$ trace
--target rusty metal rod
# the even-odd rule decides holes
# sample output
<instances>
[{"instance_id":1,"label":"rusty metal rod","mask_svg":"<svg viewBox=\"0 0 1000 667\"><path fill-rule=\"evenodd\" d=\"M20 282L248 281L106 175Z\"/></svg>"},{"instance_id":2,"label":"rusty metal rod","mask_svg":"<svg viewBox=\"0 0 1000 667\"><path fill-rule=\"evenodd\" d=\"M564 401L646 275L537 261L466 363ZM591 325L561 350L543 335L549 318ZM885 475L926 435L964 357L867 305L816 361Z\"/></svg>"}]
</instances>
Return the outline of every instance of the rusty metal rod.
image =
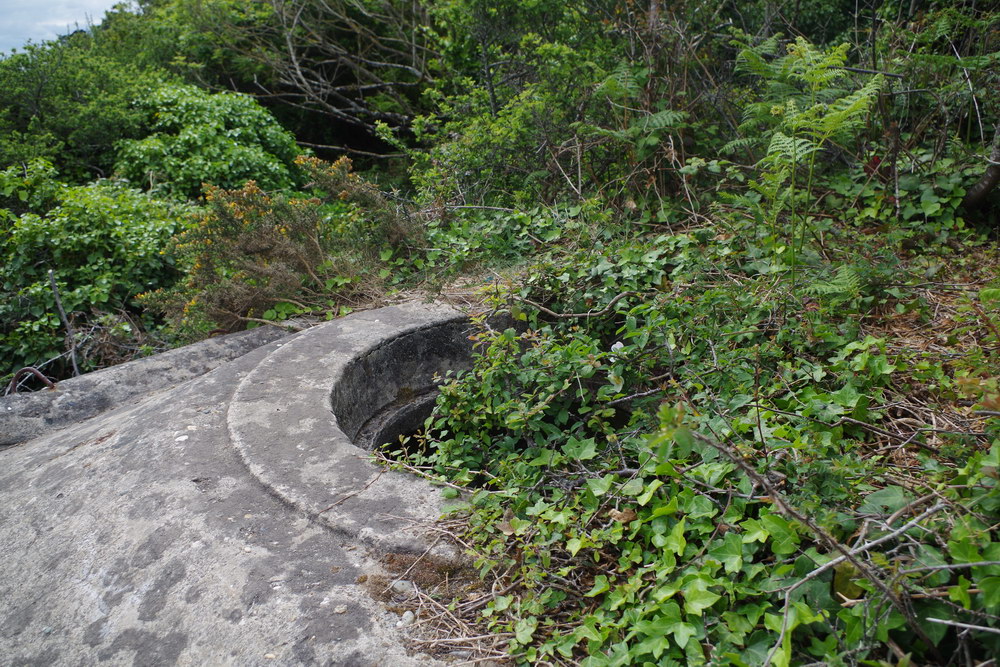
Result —
<instances>
[{"instance_id":1,"label":"rusty metal rod","mask_svg":"<svg viewBox=\"0 0 1000 667\"><path fill-rule=\"evenodd\" d=\"M20 379L25 375L32 374L51 389L55 389L55 384L37 369L29 366L21 369L16 372L7 389L7 393L17 393L17 385Z\"/></svg>"}]
</instances>

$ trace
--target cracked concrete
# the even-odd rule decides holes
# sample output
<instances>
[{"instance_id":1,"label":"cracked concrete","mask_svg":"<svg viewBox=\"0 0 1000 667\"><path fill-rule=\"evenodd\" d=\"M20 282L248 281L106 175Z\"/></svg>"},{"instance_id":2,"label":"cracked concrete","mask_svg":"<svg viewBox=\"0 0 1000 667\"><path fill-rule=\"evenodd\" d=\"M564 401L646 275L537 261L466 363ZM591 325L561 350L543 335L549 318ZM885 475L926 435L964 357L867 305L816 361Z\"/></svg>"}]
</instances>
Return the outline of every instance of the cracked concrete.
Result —
<instances>
[{"instance_id":1,"label":"cracked concrete","mask_svg":"<svg viewBox=\"0 0 1000 667\"><path fill-rule=\"evenodd\" d=\"M395 553L421 553L432 547L437 559L459 559L423 529L445 510L439 491L420 479L375 467L339 427L338 414L354 428L416 386L427 387L434 373L463 366L468 355L463 315L442 305L406 304L350 316L269 342L191 379L151 393L127 395L114 409L0 451L0 663L16 665L130 664L135 665L409 665L436 664L429 656L408 652L394 615L369 596L357 579L380 570L380 557Z\"/></svg>"}]
</instances>

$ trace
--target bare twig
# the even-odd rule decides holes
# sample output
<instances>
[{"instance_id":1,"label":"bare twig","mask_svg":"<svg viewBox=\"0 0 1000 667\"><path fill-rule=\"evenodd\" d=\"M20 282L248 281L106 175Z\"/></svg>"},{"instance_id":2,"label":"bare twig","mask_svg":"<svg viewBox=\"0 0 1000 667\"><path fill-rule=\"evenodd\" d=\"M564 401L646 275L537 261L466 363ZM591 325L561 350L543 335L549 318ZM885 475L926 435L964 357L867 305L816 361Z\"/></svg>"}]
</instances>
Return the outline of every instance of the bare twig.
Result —
<instances>
[{"instance_id":1,"label":"bare twig","mask_svg":"<svg viewBox=\"0 0 1000 667\"><path fill-rule=\"evenodd\" d=\"M578 318L599 317L606 314L622 299L628 296L639 294L639 292L631 291L627 291L619 294L612 299L601 311L581 313L557 313L533 301L523 297L513 296L515 300L525 303L539 310L544 313L557 318Z\"/></svg>"},{"instance_id":2,"label":"bare twig","mask_svg":"<svg viewBox=\"0 0 1000 667\"><path fill-rule=\"evenodd\" d=\"M61 320L67 332L67 339L70 350L70 357L74 376L79 376L80 372L78 367L76 355L76 346L75 333L63 307L57 285L54 276L53 270L49 268L48 275L50 285Z\"/></svg>"},{"instance_id":3,"label":"bare twig","mask_svg":"<svg viewBox=\"0 0 1000 667\"><path fill-rule=\"evenodd\" d=\"M352 497L354 497L368 489L373 484L384 474L385 470L382 469L370 480L361 488L347 494L329 506L317 513L322 514L340 505Z\"/></svg>"},{"instance_id":4,"label":"bare twig","mask_svg":"<svg viewBox=\"0 0 1000 667\"><path fill-rule=\"evenodd\" d=\"M926 617L927 621L954 627L972 630L982 631L995 634L1000 634L1000 629L986 626L982 626L958 622L949 620Z\"/></svg>"},{"instance_id":5,"label":"bare twig","mask_svg":"<svg viewBox=\"0 0 1000 667\"><path fill-rule=\"evenodd\" d=\"M974 567L983 567L1000 565L1000 561L976 561L978 562L948 564L929 566L900 570L898 574L906 574L920 572L927 572L943 570L949 570L966 569Z\"/></svg>"}]
</instances>

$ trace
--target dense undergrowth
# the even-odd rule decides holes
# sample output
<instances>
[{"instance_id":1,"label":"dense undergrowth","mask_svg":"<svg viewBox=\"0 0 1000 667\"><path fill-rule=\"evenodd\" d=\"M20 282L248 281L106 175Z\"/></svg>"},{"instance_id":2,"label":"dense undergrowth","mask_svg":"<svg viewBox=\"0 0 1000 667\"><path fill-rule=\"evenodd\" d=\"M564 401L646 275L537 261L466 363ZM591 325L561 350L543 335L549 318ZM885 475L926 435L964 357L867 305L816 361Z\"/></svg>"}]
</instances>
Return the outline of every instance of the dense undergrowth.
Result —
<instances>
[{"instance_id":1,"label":"dense undergrowth","mask_svg":"<svg viewBox=\"0 0 1000 667\"><path fill-rule=\"evenodd\" d=\"M784 13L773 3L512 2L472 0L408 3L304 3L299 28L287 32L286 4L162 1L113 11L99 27L0 59L1 128L0 221L3 263L0 348L8 372L33 364L61 378L211 333L297 318L327 319L405 295L460 297L474 306L475 369L446 379L427 427L396 453L394 464L430 477L461 504L451 529L473 557L486 588L440 598L418 610L425 649L443 632L444 646L530 664L985 665L1000 652L1000 366L1000 289L995 182L1000 178L997 14L970 3L875 5L813 0ZM358 166L329 146L350 139Z\"/></svg>"}]
</instances>

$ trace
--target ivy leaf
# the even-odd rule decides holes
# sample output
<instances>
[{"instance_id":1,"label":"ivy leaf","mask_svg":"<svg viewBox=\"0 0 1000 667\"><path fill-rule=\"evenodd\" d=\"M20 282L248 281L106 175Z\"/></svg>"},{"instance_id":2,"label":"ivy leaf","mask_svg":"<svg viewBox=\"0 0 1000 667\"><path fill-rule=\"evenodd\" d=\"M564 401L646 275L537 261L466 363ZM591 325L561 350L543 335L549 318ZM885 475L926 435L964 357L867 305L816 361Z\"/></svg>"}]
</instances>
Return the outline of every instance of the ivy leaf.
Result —
<instances>
[{"instance_id":1,"label":"ivy leaf","mask_svg":"<svg viewBox=\"0 0 1000 667\"><path fill-rule=\"evenodd\" d=\"M922 544L917 547L914 562L915 567L934 567L948 564L947 561L941 551L932 545ZM938 570L940 571L927 573L926 581L927 585L934 586L941 586L948 582L950 578L948 571L944 570Z\"/></svg>"},{"instance_id":2,"label":"ivy leaf","mask_svg":"<svg viewBox=\"0 0 1000 667\"><path fill-rule=\"evenodd\" d=\"M680 607L675 602L671 601L659 607L660 615L652 621L640 621L634 626L637 631L648 636L661 636L669 634L673 636L675 642L682 650L686 646L691 637L697 633L697 629L694 625L686 623L682 620Z\"/></svg>"},{"instance_id":3,"label":"ivy leaf","mask_svg":"<svg viewBox=\"0 0 1000 667\"><path fill-rule=\"evenodd\" d=\"M638 643L630 652L639 655L651 654L658 660L662 654L670 646L670 641L666 635L653 635L649 636L644 640Z\"/></svg>"},{"instance_id":4,"label":"ivy leaf","mask_svg":"<svg viewBox=\"0 0 1000 667\"><path fill-rule=\"evenodd\" d=\"M574 556L578 553L582 546L582 539L575 537L568 540L567 539L566 546L571 556Z\"/></svg>"},{"instance_id":5,"label":"ivy leaf","mask_svg":"<svg viewBox=\"0 0 1000 667\"><path fill-rule=\"evenodd\" d=\"M541 449L537 457L532 460L527 462L527 465L535 467L547 466L553 464L553 456L557 453L553 450L549 449Z\"/></svg>"},{"instance_id":6,"label":"ivy leaf","mask_svg":"<svg viewBox=\"0 0 1000 667\"><path fill-rule=\"evenodd\" d=\"M961 605L966 609L971 609L971 598L969 591L971 582L965 576L959 576L958 584L948 589L948 596L951 601ZM984 602L986 596L984 591Z\"/></svg>"},{"instance_id":7,"label":"ivy leaf","mask_svg":"<svg viewBox=\"0 0 1000 667\"><path fill-rule=\"evenodd\" d=\"M739 524L744 531L741 539L743 543L765 542L770 535L767 529L761 523L758 519L748 519Z\"/></svg>"},{"instance_id":8,"label":"ivy leaf","mask_svg":"<svg viewBox=\"0 0 1000 667\"><path fill-rule=\"evenodd\" d=\"M519 619L515 625L515 638L518 643L525 645L530 642L537 627L537 618L533 616Z\"/></svg>"},{"instance_id":9,"label":"ivy leaf","mask_svg":"<svg viewBox=\"0 0 1000 667\"><path fill-rule=\"evenodd\" d=\"M860 509L863 513L878 514L888 513L890 514L900 509L912 501L912 497L908 494L899 486L891 485L872 493L867 496L862 504Z\"/></svg>"},{"instance_id":10,"label":"ivy leaf","mask_svg":"<svg viewBox=\"0 0 1000 667\"><path fill-rule=\"evenodd\" d=\"M956 539L949 540L947 544L950 554L954 562L959 563L968 563L981 561L982 558L976 546L968 536L963 535Z\"/></svg>"},{"instance_id":11,"label":"ivy leaf","mask_svg":"<svg viewBox=\"0 0 1000 667\"><path fill-rule=\"evenodd\" d=\"M593 617L591 616L574 631L577 638L588 639L594 641L601 641L601 636L594 626L595 621Z\"/></svg>"},{"instance_id":12,"label":"ivy leaf","mask_svg":"<svg viewBox=\"0 0 1000 667\"><path fill-rule=\"evenodd\" d=\"M591 492L596 496L602 496L606 494L610 488L613 482L613 477L610 475L606 475L601 478L591 478L587 480L587 485Z\"/></svg>"},{"instance_id":13,"label":"ivy leaf","mask_svg":"<svg viewBox=\"0 0 1000 667\"><path fill-rule=\"evenodd\" d=\"M632 478L621 487L621 494L629 496L636 496L643 492L644 484L642 478Z\"/></svg>"},{"instance_id":14,"label":"ivy leaf","mask_svg":"<svg viewBox=\"0 0 1000 667\"><path fill-rule=\"evenodd\" d=\"M994 613L997 608L1000 607L1000 576L991 576L980 579L976 582L982 593L984 606L988 609L992 609Z\"/></svg>"},{"instance_id":15,"label":"ivy leaf","mask_svg":"<svg viewBox=\"0 0 1000 667\"><path fill-rule=\"evenodd\" d=\"M691 637L697 633L697 630L695 626L691 624L682 622L677 622L671 629L675 641L680 648L684 649Z\"/></svg>"},{"instance_id":16,"label":"ivy leaf","mask_svg":"<svg viewBox=\"0 0 1000 667\"><path fill-rule=\"evenodd\" d=\"M708 583L703 579L699 578L690 583L682 592L684 599L684 608L687 613L701 616L703 611L711 606L722 597L708 589Z\"/></svg>"},{"instance_id":17,"label":"ivy leaf","mask_svg":"<svg viewBox=\"0 0 1000 667\"><path fill-rule=\"evenodd\" d=\"M651 597L654 600L661 603L673 597L680 589L679 584L675 582L671 582L659 587L652 592Z\"/></svg>"},{"instance_id":18,"label":"ivy leaf","mask_svg":"<svg viewBox=\"0 0 1000 667\"><path fill-rule=\"evenodd\" d=\"M680 557L683 553L687 544L684 534L685 528L685 519L681 519L673 528L669 534L664 539L663 548L674 553Z\"/></svg>"},{"instance_id":19,"label":"ivy leaf","mask_svg":"<svg viewBox=\"0 0 1000 667\"><path fill-rule=\"evenodd\" d=\"M678 447L677 454L678 458L685 458L689 456L694 447L694 439L691 430L685 427L681 427L676 430L674 434L674 440Z\"/></svg>"},{"instance_id":20,"label":"ivy leaf","mask_svg":"<svg viewBox=\"0 0 1000 667\"><path fill-rule=\"evenodd\" d=\"M656 490L662 486L663 486L663 482L657 479L652 481L645 486L645 491L636 498L636 502L641 506L645 506L651 499Z\"/></svg>"},{"instance_id":21,"label":"ivy leaf","mask_svg":"<svg viewBox=\"0 0 1000 667\"><path fill-rule=\"evenodd\" d=\"M656 505L650 515L650 519L662 516L671 516L677 513L679 504L678 501L677 496L673 496L667 504Z\"/></svg>"},{"instance_id":22,"label":"ivy leaf","mask_svg":"<svg viewBox=\"0 0 1000 667\"><path fill-rule=\"evenodd\" d=\"M760 519L761 524L766 528L771 537L771 546L772 552L776 555L788 555L795 552L799 542L799 538L791 523L782 517L775 514L763 514Z\"/></svg>"},{"instance_id":23,"label":"ivy leaf","mask_svg":"<svg viewBox=\"0 0 1000 667\"><path fill-rule=\"evenodd\" d=\"M843 407L853 409L857 404L861 395L851 383L847 383L844 387L837 391L829 394L834 403Z\"/></svg>"},{"instance_id":24,"label":"ivy leaf","mask_svg":"<svg viewBox=\"0 0 1000 667\"><path fill-rule=\"evenodd\" d=\"M597 452L596 444L594 438L588 438L580 440L570 437L567 442L562 448L563 452L572 460L588 460L594 458Z\"/></svg>"},{"instance_id":25,"label":"ivy leaf","mask_svg":"<svg viewBox=\"0 0 1000 667\"><path fill-rule=\"evenodd\" d=\"M716 546L708 550L709 556L717 560L724 565L726 573L731 574L740 570L743 564L742 553L742 548L743 542L739 534L731 532L726 534L721 542L716 542Z\"/></svg>"},{"instance_id":26,"label":"ivy leaf","mask_svg":"<svg viewBox=\"0 0 1000 667\"><path fill-rule=\"evenodd\" d=\"M609 590L610 586L606 575L596 575L592 589L585 594L585 597L594 597Z\"/></svg>"}]
</instances>

